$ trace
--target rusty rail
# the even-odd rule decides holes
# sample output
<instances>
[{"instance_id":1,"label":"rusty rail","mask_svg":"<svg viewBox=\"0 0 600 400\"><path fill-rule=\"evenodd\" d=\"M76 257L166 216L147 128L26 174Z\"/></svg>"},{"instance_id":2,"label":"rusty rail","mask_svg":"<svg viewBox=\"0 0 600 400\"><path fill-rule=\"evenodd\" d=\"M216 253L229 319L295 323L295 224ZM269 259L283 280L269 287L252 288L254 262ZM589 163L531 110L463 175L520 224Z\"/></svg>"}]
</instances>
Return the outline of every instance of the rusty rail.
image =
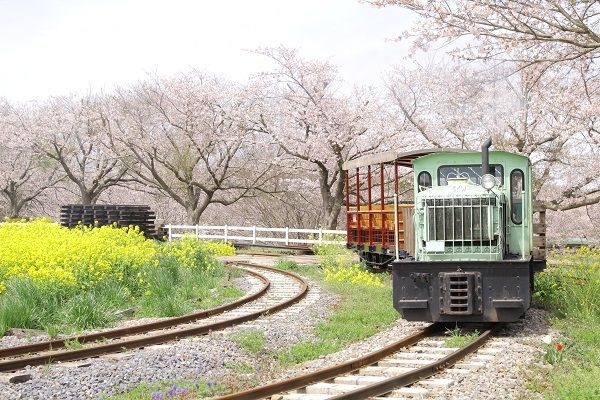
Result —
<instances>
[{"instance_id":1,"label":"rusty rail","mask_svg":"<svg viewBox=\"0 0 600 400\"><path fill-rule=\"evenodd\" d=\"M124 351L192 336L206 334L212 331L222 329L253 320L265 315L279 311L296 303L306 296L308 289L306 281L292 272L279 270L259 265L243 263L235 263L241 265L274 271L291 277L300 283L300 290L296 295L285 301L262 310L215 323L170 331L159 334L94 346L88 348L63 351L50 354L42 354L0 361L0 372L14 371L27 366L50 364L59 361L71 361ZM79 341L79 343L86 343L106 339L113 339L136 334L141 334L159 329L172 328L183 323L187 323L238 307L265 294L270 285L266 278L257 273L246 270L263 281L265 285L259 292L223 306L201 312L129 328L118 329L60 340L2 349L0 355L4 358L59 348L64 348L69 341Z\"/></svg>"}]
</instances>

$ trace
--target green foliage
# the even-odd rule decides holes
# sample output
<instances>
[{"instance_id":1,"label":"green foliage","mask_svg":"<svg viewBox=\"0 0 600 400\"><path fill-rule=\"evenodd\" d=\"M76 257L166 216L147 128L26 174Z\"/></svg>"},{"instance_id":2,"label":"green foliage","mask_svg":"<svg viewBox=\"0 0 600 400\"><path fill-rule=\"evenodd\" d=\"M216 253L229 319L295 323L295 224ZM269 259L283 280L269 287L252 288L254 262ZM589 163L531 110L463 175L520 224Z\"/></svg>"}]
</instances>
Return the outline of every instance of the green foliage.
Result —
<instances>
[{"instance_id":1,"label":"green foliage","mask_svg":"<svg viewBox=\"0 0 600 400\"><path fill-rule=\"evenodd\" d=\"M536 276L534 298L537 304L550 310L554 315L552 322L555 328L563 332L564 337L548 345L544 357L545 361L554 366L547 378L547 387L543 388L548 398L557 399L596 398L600 397L600 332L600 249L581 248L575 251L553 255L553 263L543 272Z\"/></svg>"},{"instance_id":2,"label":"green foliage","mask_svg":"<svg viewBox=\"0 0 600 400\"><path fill-rule=\"evenodd\" d=\"M548 344L546 350L544 358L546 362L553 365L558 363L562 361L565 349L565 345L564 341L559 341L557 342Z\"/></svg>"},{"instance_id":3,"label":"green foliage","mask_svg":"<svg viewBox=\"0 0 600 400\"><path fill-rule=\"evenodd\" d=\"M550 383L552 387L553 391L546 396L550 399L596 399L600 398L600 367L597 365L586 366L578 365L572 365L567 369L562 368L550 377Z\"/></svg>"},{"instance_id":4,"label":"green foliage","mask_svg":"<svg viewBox=\"0 0 600 400\"><path fill-rule=\"evenodd\" d=\"M65 340L65 348L72 350L75 350L82 349L84 345L77 340Z\"/></svg>"},{"instance_id":5,"label":"green foliage","mask_svg":"<svg viewBox=\"0 0 600 400\"><path fill-rule=\"evenodd\" d=\"M76 330L83 330L106 326L116 320L115 310L108 303L101 301L106 297L98 294L96 290L81 293L69 299L64 307L61 308L64 315L64 322L68 321L68 325L72 326Z\"/></svg>"},{"instance_id":6,"label":"green foliage","mask_svg":"<svg viewBox=\"0 0 600 400\"><path fill-rule=\"evenodd\" d=\"M325 235L321 244L316 244L311 247L314 253L319 256L323 256L331 254L340 254L341 251L347 254L354 254L350 251L345 252L347 250L343 245L329 242L343 242L347 239L343 236Z\"/></svg>"},{"instance_id":7,"label":"green foliage","mask_svg":"<svg viewBox=\"0 0 600 400\"><path fill-rule=\"evenodd\" d=\"M323 269L309 266L297 268L308 272L312 278L321 281L325 287L335 293L341 295L341 301L336 306L334 314L326 322L318 324L315 329L316 340L309 342L302 342L280 352L278 356L279 361L283 366L298 363L317 358L323 355L338 351L348 344L368 337L378 332L383 328L392 324L398 317L397 311L393 308L391 300L392 296L389 275L383 273L375 277L382 283L378 285L372 285L361 282L354 283L350 280L344 279L331 279L327 269L335 268L352 265L355 255L339 245L321 245L318 250L318 254L323 264Z\"/></svg>"},{"instance_id":8,"label":"green foliage","mask_svg":"<svg viewBox=\"0 0 600 400\"><path fill-rule=\"evenodd\" d=\"M128 392L112 396L102 396L103 399L120 400L156 400L160 399L187 400L202 398L210 398L224 393L223 386L210 379L205 380L201 379L195 381L187 380L166 381L153 384L142 383L137 387Z\"/></svg>"},{"instance_id":9,"label":"green foliage","mask_svg":"<svg viewBox=\"0 0 600 400\"><path fill-rule=\"evenodd\" d=\"M479 336L480 332L476 330L472 332L465 332L457 326L453 329L446 329L446 335L450 336L444 340L444 347L451 348L460 348L465 346L472 342Z\"/></svg>"},{"instance_id":10,"label":"green foliage","mask_svg":"<svg viewBox=\"0 0 600 400\"><path fill-rule=\"evenodd\" d=\"M323 355L333 353L341 349L340 344L326 343L322 341L318 341L316 342L301 342L279 353L278 358L279 363L284 366L288 366L301 363L306 361L315 359Z\"/></svg>"},{"instance_id":11,"label":"green foliage","mask_svg":"<svg viewBox=\"0 0 600 400\"><path fill-rule=\"evenodd\" d=\"M297 271L301 270L301 266L296 262L292 260L284 259L279 259L274 266L276 268L284 270L293 271Z\"/></svg>"},{"instance_id":12,"label":"green foliage","mask_svg":"<svg viewBox=\"0 0 600 400\"><path fill-rule=\"evenodd\" d=\"M345 283L362 286L372 286L379 287L385 285L380 276L367 271L365 267L358 261L355 253L342 245L332 244L322 244L314 248L315 254L318 256L323 267L325 281Z\"/></svg>"},{"instance_id":13,"label":"green foliage","mask_svg":"<svg viewBox=\"0 0 600 400\"><path fill-rule=\"evenodd\" d=\"M250 353L257 354L263 351L265 347L266 342L266 338L264 332L255 330L248 330L244 331L236 332L230 335L230 339Z\"/></svg>"},{"instance_id":14,"label":"green foliage","mask_svg":"<svg viewBox=\"0 0 600 400\"><path fill-rule=\"evenodd\" d=\"M61 312L61 307L68 298L65 292L54 292L44 285L40 286L35 284L31 279L23 277L16 277L10 279L6 284L6 289L0 300L0 333L3 334L12 327L40 329L45 329L46 327L56 325L55 320L59 319Z\"/></svg>"},{"instance_id":15,"label":"green foliage","mask_svg":"<svg viewBox=\"0 0 600 400\"><path fill-rule=\"evenodd\" d=\"M230 254L233 248L229 244L209 243L190 238L163 244L145 239L137 228L121 229L107 226L96 228L79 227L68 229L46 220L38 220L28 223L5 223L0 226L0 334L13 327L47 330L50 335L108 326L115 321L119 310L132 307L139 308L142 315L153 316L176 316L204 307L220 304L223 300L240 296L242 291L229 287L220 287L227 277L221 263L214 257L214 253Z\"/></svg>"},{"instance_id":16,"label":"green foliage","mask_svg":"<svg viewBox=\"0 0 600 400\"><path fill-rule=\"evenodd\" d=\"M255 368L251 365L243 362L230 361L232 362L227 362L225 363L225 367L231 370L236 373L241 374L251 374L255 372Z\"/></svg>"},{"instance_id":17,"label":"green foliage","mask_svg":"<svg viewBox=\"0 0 600 400\"><path fill-rule=\"evenodd\" d=\"M547 269L536 276L534 299L540 304L553 311L557 316L569 318L574 316L585 319L600 319L600 249L581 248L577 250L555 257L557 265L550 265Z\"/></svg>"}]
</instances>

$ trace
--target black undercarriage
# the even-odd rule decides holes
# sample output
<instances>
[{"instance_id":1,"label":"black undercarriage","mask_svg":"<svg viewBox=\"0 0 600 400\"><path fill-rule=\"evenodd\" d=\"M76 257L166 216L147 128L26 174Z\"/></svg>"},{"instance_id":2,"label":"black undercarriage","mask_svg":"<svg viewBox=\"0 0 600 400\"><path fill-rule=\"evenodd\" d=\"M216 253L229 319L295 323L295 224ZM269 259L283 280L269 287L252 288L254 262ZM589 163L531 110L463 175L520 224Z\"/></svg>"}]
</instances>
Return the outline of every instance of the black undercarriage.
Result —
<instances>
[{"instance_id":1,"label":"black undercarriage","mask_svg":"<svg viewBox=\"0 0 600 400\"><path fill-rule=\"evenodd\" d=\"M534 264L532 260L476 261L443 261L427 262L405 259L392 262L393 288L394 307L402 313L404 319L411 321L454 322L512 322L522 317L530 305L533 288L533 279Z\"/></svg>"}]
</instances>

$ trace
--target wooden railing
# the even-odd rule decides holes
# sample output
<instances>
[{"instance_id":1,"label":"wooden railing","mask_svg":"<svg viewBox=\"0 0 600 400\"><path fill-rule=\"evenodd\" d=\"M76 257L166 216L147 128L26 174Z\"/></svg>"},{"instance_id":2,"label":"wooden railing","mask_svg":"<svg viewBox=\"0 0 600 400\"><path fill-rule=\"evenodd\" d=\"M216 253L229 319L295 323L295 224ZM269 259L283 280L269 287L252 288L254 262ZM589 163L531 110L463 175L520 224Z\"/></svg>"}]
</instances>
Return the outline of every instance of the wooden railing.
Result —
<instances>
[{"instance_id":1,"label":"wooden railing","mask_svg":"<svg viewBox=\"0 0 600 400\"><path fill-rule=\"evenodd\" d=\"M313 229L277 228L269 228L253 226L248 227L230 226L169 225L163 226L167 231L169 241L187 236L191 236L203 239L216 240L227 242L254 244L283 244L286 246L320 244L346 244L346 230L340 230Z\"/></svg>"}]
</instances>

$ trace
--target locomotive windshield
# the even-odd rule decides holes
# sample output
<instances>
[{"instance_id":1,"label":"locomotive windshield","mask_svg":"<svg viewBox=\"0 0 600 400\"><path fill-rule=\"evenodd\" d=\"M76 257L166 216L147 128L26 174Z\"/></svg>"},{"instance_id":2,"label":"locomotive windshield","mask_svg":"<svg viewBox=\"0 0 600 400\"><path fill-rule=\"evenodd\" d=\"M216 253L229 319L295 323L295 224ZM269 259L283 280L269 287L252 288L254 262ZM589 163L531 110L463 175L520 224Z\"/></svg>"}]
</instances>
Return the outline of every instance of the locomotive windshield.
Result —
<instances>
[{"instance_id":1,"label":"locomotive windshield","mask_svg":"<svg viewBox=\"0 0 600 400\"><path fill-rule=\"evenodd\" d=\"M438 172L438 181L440 186L448 185L448 180L459 179L466 179L470 184L481 185L482 170L482 166L478 164L479 165L448 165L439 167ZM495 176L498 185L502 185L503 181L503 166L496 164L489 165L489 173Z\"/></svg>"}]
</instances>

